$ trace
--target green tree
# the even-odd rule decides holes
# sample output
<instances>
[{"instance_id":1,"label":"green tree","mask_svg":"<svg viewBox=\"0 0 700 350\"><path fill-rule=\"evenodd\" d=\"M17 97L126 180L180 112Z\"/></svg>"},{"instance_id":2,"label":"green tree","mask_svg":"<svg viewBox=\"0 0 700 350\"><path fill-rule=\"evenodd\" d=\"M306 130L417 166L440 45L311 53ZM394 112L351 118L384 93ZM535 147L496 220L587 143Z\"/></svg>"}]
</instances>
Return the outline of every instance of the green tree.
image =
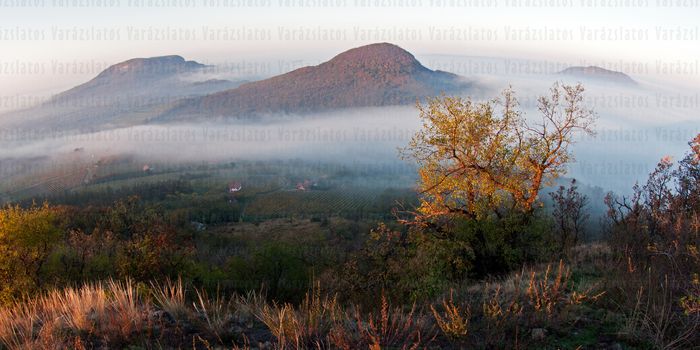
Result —
<instances>
[{"instance_id":1,"label":"green tree","mask_svg":"<svg viewBox=\"0 0 700 350\"><path fill-rule=\"evenodd\" d=\"M54 250L60 241L61 231L57 225L56 216L56 210L47 204L24 209L18 206L8 206L0 210L0 302L7 302L24 294L34 292L44 287L44 280L42 270Z\"/></svg>"}]
</instances>

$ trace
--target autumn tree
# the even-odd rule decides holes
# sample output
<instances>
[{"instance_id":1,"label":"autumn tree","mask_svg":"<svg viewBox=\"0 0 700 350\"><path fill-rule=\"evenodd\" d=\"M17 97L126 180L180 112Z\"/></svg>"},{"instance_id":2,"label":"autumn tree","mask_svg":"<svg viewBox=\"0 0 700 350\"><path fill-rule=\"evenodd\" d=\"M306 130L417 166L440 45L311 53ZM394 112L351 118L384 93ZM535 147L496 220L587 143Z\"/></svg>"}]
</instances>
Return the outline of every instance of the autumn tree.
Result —
<instances>
[{"instance_id":1,"label":"autumn tree","mask_svg":"<svg viewBox=\"0 0 700 350\"><path fill-rule=\"evenodd\" d=\"M532 122L525 119L519 109L518 102L512 89L505 90L499 98L484 102L475 102L468 98L442 96L431 99L424 105L418 105L423 126L414 136L409 145L403 152L405 157L416 161L419 166L419 190L422 195L417 214L418 222L433 226L451 222L454 217L477 219L491 216L502 217L505 213L515 211L530 214L538 205L538 195L541 188L565 172L567 163L572 160L571 147L576 132L593 133L594 113L583 105L584 88L580 85L572 86L553 84L548 95L538 98L538 109L541 115L538 121Z\"/></svg>"},{"instance_id":2,"label":"autumn tree","mask_svg":"<svg viewBox=\"0 0 700 350\"><path fill-rule=\"evenodd\" d=\"M43 288L42 269L61 238L61 232L56 223L56 213L54 209L45 204L41 206L33 206L27 209L16 206L8 206L0 210L0 302L7 302L24 294L36 291Z\"/></svg>"},{"instance_id":3,"label":"autumn tree","mask_svg":"<svg viewBox=\"0 0 700 350\"><path fill-rule=\"evenodd\" d=\"M121 240L120 244L116 247L115 262L116 271L119 276L133 278L138 281L147 281L154 278L160 278L164 276L175 277L183 272L189 266L194 249L191 240L191 236L182 234L157 208L144 205L138 197L133 196L125 200L116 202L107 212L103 221L98 228L103 231L108 231Z\"/></svg>"},{"instance_id":4,"label":"autumn tree","mask_svg":"<svg viewBox=\"0 0 700 350\"><path fill-rule=\"evenodd\" d=\"M549 194L553 202L552 215L554 220L555 238L558 242L559 248L562 253L567 253L570 249L578 244L584 233L586 221L590 218L586 210L588 203L588 197L580 193L575 179L573 179L568 188L564 186L559 186L557 190Z\"/></svg>"},{"instance_id":5,"label":"autumn tree","mask_svg":"<svg viewBox=\"0 0 700 350\"><path fill-rule=\"evenodd\" d=\"M114 256L119 242L111 231L102 229L94 229L91 233L87 233L81 230L70 230L65 240L63 253L59 259L62 270L61 277L69 280L86 280L98 278L104 278L110 275L114 269Z\"/></svg>"},{"instance_id":6,"label":"autumn tree","mask_svg":"<svg viewBox=\"0 0 700 350\"><path fill-rule=\"evenodd\" d=\"M433 98L418 106L422 126L402 153L405 158L416 161L419 167L419 204L415 210L399 211L400 221L408 225L409 233L399 242L409 253L412 265L421 267L424 271L410 292L435 290L445 283L509 271L527 261L535 261L552 253L554 246L550 243L551 225L534 213L541 205L538 192L565 172L567 164L572 160L571 147L577 132L590 134L595 120L594 113L583 105L583 87L553 84L548 95L538 98L539 118L525 119L512 88L505 90L499 98L478 103L468 98L444 96Z\"/></svg>"}]
</instances>

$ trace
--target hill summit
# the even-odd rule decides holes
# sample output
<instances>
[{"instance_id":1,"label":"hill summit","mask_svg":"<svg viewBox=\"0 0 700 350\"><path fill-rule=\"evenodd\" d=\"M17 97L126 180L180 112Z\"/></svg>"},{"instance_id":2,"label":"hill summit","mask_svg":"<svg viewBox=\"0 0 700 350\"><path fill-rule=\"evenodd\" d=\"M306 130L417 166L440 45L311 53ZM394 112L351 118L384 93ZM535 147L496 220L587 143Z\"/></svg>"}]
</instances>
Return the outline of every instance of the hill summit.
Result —
<instances>
[{"instance_id":1,"label":"hill summit","mask_svg":"<svg viewBox=\"0 0 700 350\"><path fill-rule=\"evenodd\" d=\"M431 70L425 67L409 52L395 45L387 43L377 43L348 50L319 65L305 67L264 80L244 84L237 88L197 98L183 100L163 115L164 119L187 119L191 117L249 117L258 115L282 113L300 114L340 108L410 104L421 98L468 87L457 75L445 72Z\"/></svg>"},{"instance_id":2,"label":"hill summit","mask_svg":"<svg viewBox=\"0 0 700 350\"><path fill-rule=\"evenodd\" d=\"M637 85L637 82L627 75L621 72L610 70L596 66L573 66L563 70L558 74L574 76L579 78L595 80L601 82L628 85Z\"/></svg>"},{"instance_id":3,"label":"hill summit","mask_svg":"<svg viewBox=\"0 0 700 350\"><path fill-rule=\"evenodd\" d=\"M145 58L136 58L112 65L103 71L93 80L133 78L160 78L182 73L191 72L207 66L194 61L186 61L183 57L176 55L164 56Z\"/></svg>"}]
</instances>

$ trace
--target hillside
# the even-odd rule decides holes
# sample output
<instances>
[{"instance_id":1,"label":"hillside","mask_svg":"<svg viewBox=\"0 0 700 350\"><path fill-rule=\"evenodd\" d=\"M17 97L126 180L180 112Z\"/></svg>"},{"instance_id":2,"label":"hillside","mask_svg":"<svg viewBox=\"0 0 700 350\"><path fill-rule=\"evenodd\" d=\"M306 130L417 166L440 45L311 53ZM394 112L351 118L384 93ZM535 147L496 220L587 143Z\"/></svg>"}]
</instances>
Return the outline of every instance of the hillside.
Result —
<instances>
[{"instance_id":1,"label":"hillside","mask_svg":"<svg viewBox=\"0 0 700 350\"><path fill-rule=\"evenodd\" d=\"M621 72L610 70L595 66L589 66L585 67L581 66L575 66L564 69L557 74L571 76L581 79L590 80L606 83L625 85L637 85L637 82L626 74Z\"/></svg>"},{"instance_id":2,"label":"hillside","mask_svg":"<svg viewBox=\"0 0 700 350\"><path fill-rule=\"evenodd\" d=\"M186 61L183 57L173 55L147 58L135 58L112 65L87 82L54 96L51 103L102 95L111 95L115 96L140 92L157 85L164 80L170 80L187 73L195 73L207 66L194 61Z\"/></svg>"},{"instance_id":3,"label":"hillside","mask_svg":"<svg viewBox=\"0 0 700 350\"><path fill-rule=\"evenodd\" d=\"M112 65L87 82L55 95L45 103L27 109L6 113L0 116L1 127L35 129L39 126L46 130L102 130L117 127L137 125L162 112L165 107L182 98L203 95L235 87L241 83L226 80L204 79L202 74L207 66L194 61L188 61L179 56L162 56L147 58L135 58Z\"/></svg>"},{"instance_id":4,"label":"hillside","mask_svg":"<svg viewBox=\"0 0 700 350\"><path fill-rule=\"evenodd\" d=\"M247 117L278 113L300 114L341 108L411 104L420 98L458 90L466 89L469 85L453 74L441 71L433 71L423 66L413 55L396 45L385 43L378 43L351 49L336 56L329 61L316 66L305 67L277 76L265 80L244 84L237 88L201 97L183 100L163 115L160 119L185 119L195 117Z\"/></svg>"}]
</instances>

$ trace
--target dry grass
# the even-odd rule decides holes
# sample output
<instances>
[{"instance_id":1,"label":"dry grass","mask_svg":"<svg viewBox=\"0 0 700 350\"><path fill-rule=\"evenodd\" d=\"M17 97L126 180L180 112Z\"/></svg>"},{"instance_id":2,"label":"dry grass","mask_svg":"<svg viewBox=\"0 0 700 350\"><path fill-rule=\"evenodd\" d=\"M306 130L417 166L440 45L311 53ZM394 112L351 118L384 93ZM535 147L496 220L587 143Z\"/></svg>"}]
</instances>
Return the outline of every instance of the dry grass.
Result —
<instances>
[{"instance_id":1,"label":"dry grass","mask_svg":"<svg viewBox=\"0 0 700 350\"><path fill-rule=\"evenodd\" d=\"M561 261L556 265L545 265L540 268L524 269L499 281L488 283L479 283L452 291L444 298L439 306L431 306L431 310L436 323L444 336L463 347L482 346L500 348L515 348L531 343L530 332L536 328L557 327L561 324L571 321L568 317L576 318L577 308L582 304L596 301L605 294L593 286L582 288L573 284L571 277L571 269Z\"/></svg>"},{"instance_id":2,"label":"dry grass","mask_svg":"<svg viewBox=\"0 0 700 350\"><path fill-rule=\"evenodd\" d=\"M17 349L31 349L40 344L34 340L34 330L37 312L36 303L20 304L12 308L0 311L0 341L10 348Z\"/></svg>"},{"instance_id":3,"label":"dry grass","mask_svg":"<svg viewBox=\"0 0 700 350\"><path fill-rule=\"evenodd\" d=\"M69 288L50 292L35 299L16 304L0 312L0 339L8 348L60 348L77 337L91 338L99 342L110 344L121 344L129 341L146 327L148 313L151 308L150 304L139 297L135 285L129 281L121 282L110 281L103 283L89 283L77 288Z\"/></svg>"},{"instance_id":4,"label":"dry grass","mask_svg":"<svg viewBox=\"0 0 700 350\"><path fill-rule=\"evenodd\" d=\"M454 301L454 295L453 290L451 290L449 299L443 299L442 306L444 310L442 314L438 312L434 306L430 306L432 312L436 320L437 324L444 334L452 338L459 338L466 337L469 329L470 310L469 306L460 308Z\"/></svg>"},{"instance_id":5,"label":"dry grass","mask_svg":"<svg viewBox=\"0 0 700 350\"><path fill-rule=\"evenodd\" d=\"M570 305L580 304L586 301L595 300L603 296L604 292L596 292L596 285L584 289L574 285L571 279L571 269L561 260L554 271L551 264L545 265L541 271L534 269L521 271L497 283L483 285L482 309L487 317L498 317L510 314L515 315L526 314L540 315L546 318L555 315L560 308ZM475 294L475 289L471 288L470 292Z\"/></svg>"},{"instance_id":6,"label":"dry grass","mask_svg":"<svg viewBox=\"0 0 700 350\"><path fill-rule=\"evenodd\" d=\"M379 349L385 347L399 347L403 349L409 348L416 349L433 338L433 327L424 316L416 313L416 308L415 303L408 312L404 312L401 308L395 308L392 310L386 298L382 295L382 306L379 314L375 318L370 312L368 322L361 322L357 316L358 326L365 325L364 330L362 327L358 327L372 349Z\"/></svg>"},{"instance_id":7,"label":"dry grass","mask_svg":"<svg viewBox=\"0 0 700 350\"><path fill-rule=\"evenodd\" d=\"M278 342L278 346L282 349L290 347L294 348L321 347L323 340L343 317L343 312L335 298L321 296L317 287L308 293L297 309L292 304L264 304L255 311L256 317L266 325Z\"/></svg>"},{"instance_id":8,"label":"dry grass","mask_svg":"<svg viewBox=\"0 0 700 350\"><path fill-rule=\"evenodd\" d=\"M364 314L354 307L343 310L335 298L321 296L316 290L307 295L304 301L296 308L289 304L280 305L276 304L262 306L256 315L267 327L277 340L276 347L280 349L336 348L345 349L376 349L389 348L414 349L424 346L432 341L435 335L431 322L426 315L417 315L415 306L406 312L400 308L392 308L386 298L382 297L382 307L375 313Z\"/></svg>"},{"instance_id":9,"label":"dry grass","mask_svg":"<svg viewBox=\"0 0 700 350\"><path fill-rule=\"evenodd\" d=\"M213 297L209 297L206 291L202 290L196 290L196 300L193 304L194 311L206 322L206 329L221 342L222 336L225 331L231 317L233 313L232 308L231 299L224 298L218 291Z\"/></svg>"},{"instance_id":10,"label":"dry grass","mask_svg":"<svg viewBox=\"0 0 700 350\"><path fill-rule=\"evenodd\" d=\"M227 298L218 293L212 295L194 288L190 294L182 281L166 281L162 284L152 283L149 289L139 289L132 283L110 281L50 292L38 297L0 310L0 344L9 349L113 348L131 345L155 346L169 348L220 348L329 349L413 349L429 347L470 347L477 346L511 348L532 345L528 334L531 329L563 323L569 312L581 304L599 298L601 294L574 288L569 268L563 262L555 266L544 266L539 270L524 270L499 282L457 289L435 304L427 303L420 307L393 307L384 295L377 310L364 312L357 306L341 306L335 297L323 295L317 284L298 305L271 303L255 293Z\"/></svg>"},{"instance_id":11,"label":"dry grass","mask_svg":"<svg viewBox=\"0 0 700 350\"><path fill-rule=\"evenodd\" d=\"M543 278L537 279L535 270L531 272L526 293L530 303L535 312L545 312L547 316L551 316L558 303L562 302L564 285L570 280L570 269L564 265L563 261L560 261L555 278L550 278L551 269L551 265L547 265Z\"/></svg>"},{"instance_id":12,"label":"dry grass","mask_svg":"<svg viewBox=\"0 0 700 350\"><path fill-rule=\"evenodd\" d=\"M181 279L174 281L166 279L164 283L151 282L152 296L157 306L158 306L176 320L187 317L189 310L186 299L186 291Z\"/></svg>"},{"instance_id":13,"label":"dry grass","mask_svg":"<svg viewBox=\"0 0 700 350\"><path fill-rule=\"evenodd\" d=\"M700 311L687 308L687 296L681 297L667 275L660 278L650 276L645 283L639 283L639 287L630 302L632 305L621 304L620 307L625 314L625 323L620 332L625 335L634 339L650 341L657 349L678 349L694 343L693 339L697 339L697 335L700 330Z\"/></svg>"},{"instance_id":14,"label":"dry grass","mask_svg":"<svg viewBox=\"0 0 700 350\"><path fill-rule=\"evenodd\" d=\"M82 286L53 291L0 309L0 349L122 348L127 345L140 344L169 344L180 348L184 342L198 343L197 349L205 344L222 344L225 333L230 332L231 325L237 321L247 324L245 313L239 314L236 310L238 306L249 305L259 307L261 298L255 297L226 299L218 293L212 297L204 291L195 289L193 302L187 305L186 290L181 280L175 282L167 281L163 285L152 283L150 290L140 291L132 281L117 282L109 280L105 282L89 283ZM257 304L252 304L249 300L255 300Z\"/></svg>"}]
</instances>

